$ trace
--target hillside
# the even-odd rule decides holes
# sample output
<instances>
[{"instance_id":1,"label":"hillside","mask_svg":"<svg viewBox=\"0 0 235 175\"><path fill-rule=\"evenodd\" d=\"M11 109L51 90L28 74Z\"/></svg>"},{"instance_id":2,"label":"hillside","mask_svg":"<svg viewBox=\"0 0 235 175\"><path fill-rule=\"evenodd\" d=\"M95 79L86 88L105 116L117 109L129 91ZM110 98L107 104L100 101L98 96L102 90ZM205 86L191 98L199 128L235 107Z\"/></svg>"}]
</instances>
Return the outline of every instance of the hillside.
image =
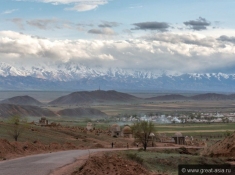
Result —
<instances>
[{"instance_id":1,"label":"hillside","mask_svg":"<svg viewBox=\"0 0 235 175\"><path fill-rule=\"evenodd\" d=\"M80 107L78 108L70 109L66 109L58 111L57 114L61 116L74 117L100 117L102 116L103 117L108 115L104 113L99 110L91 108L84 108Z\"/></svg>"},{"instance_id":2,"label":"hillside","mask_svg":"<svg viewBox=\"0 0 235 175\"><path fill-rule=\"evenodd\" d=\"M138 98L134 96L128 94L115 91L112 90L108 91L99 90L95 91L85 91L75 92L65 96L60 97L54 100L47 104L54 105L72 105L90 103L94 103L99 102L97 103L108 102L128 102L136 100L138 100Z\"/></svg>"},{"instance_id":3,"label":"hillside","mask_svg":"<svg viewBox=\"0 0 235 175\"><path fill-rule=\"evenodd\" d=\"M231 99L230 96L221 94L212 93L208 93L206 94L202 94L196 95L192 97L191 98L191 99L196 100L227 100Z\"/></svg>"},{"instance_id":4,"label":"hillside","mask_svg":"<svg viewBox=\"0 0 235 175\"><path fill-rule=\"evenodd\" d=\"M4 117L3 118L17 115L22 116L30 116L41 117L46 116L50 116L52 117L57 115L53 112L47 109L42 108L35 106L18 105L8 104L0 104L0 117Z\"/></svg>"},{"instance_id":5,"label":"hillside","mask_svg":"<svg viewBox=\"0 0 235 175\"><path fill-rule=\"evenodd\" d=\"M6 99L1 101L0 103L9 104L22 105L26 105L37 106L42 105L42 103L35 99L27 95L23 96L18 96Z\"/></svg>"},{"instance_id":6,"label":"hillside","mask_svg":"<svg viewBox=\"0 0 235 175\"><path fill-rule=\"evenodd\" d=\"M235 133L234 131L231 135L222 140L217 142L211 146L205 149L202 153L204 155L214 157L222 156L225 157L234 157L235 155Z\"/></svg>"}]
</instances>

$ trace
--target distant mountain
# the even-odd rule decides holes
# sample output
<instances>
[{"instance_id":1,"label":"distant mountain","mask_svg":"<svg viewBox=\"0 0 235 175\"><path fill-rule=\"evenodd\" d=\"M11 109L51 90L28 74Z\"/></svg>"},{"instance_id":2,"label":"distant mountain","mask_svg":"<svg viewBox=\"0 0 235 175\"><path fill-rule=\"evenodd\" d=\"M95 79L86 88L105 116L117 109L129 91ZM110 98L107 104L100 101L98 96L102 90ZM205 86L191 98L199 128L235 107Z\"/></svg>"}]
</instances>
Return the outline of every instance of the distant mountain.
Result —
<instances>
[{"instance_id":1,"label":"distant mountain","mask_svg":"<svg viewBox=\"0 0 235 175\"><path fill-rule=\"evenodd\" d=\"M112 102L130 102L138 99L137 97L124 93L119 92L111 90L109 91L98 90L96 91L83 91L71 93L71 94L60 97L48 103L48 104L53 105L73 105L80 104L93 103Z\"/></svg>"},{"instance_id":2,"label":"distant mountain","mask_svg":"<svg viewBox=\"0 0 235 175\"><path fill-rule=\"evenodd\" d=\"M207 94L202 94L196 95L191 97L191 99L196 100L213 100L211 101L216 100L234 100L235 98L234 98L235 96L233 95L215 94L217 93L205 93Z\"/></svg>"},{"instance_id":3,"label":"distant mountain","mask_svg":"<svg viewBox=\"0 0 235 175\"><path fill-rule=\"evenodd\" d=\"M0 103L8 104L23 105L38 106L42 105L42 103L35 99L29 96L25 95L26 96L18 96L6 99L1 101Z\"/></svg>"},{"instance_id":4,"label":"distant mountain","mask_svg":"<svg viewBox=\"0 0 235 175\"><path fill-rule=\"evenodd\" d=\"M176 94L172 94L168 95L163 95L155 97L147 98L145 99L148 100L157 100L161 101L174 100L186 100L190 98L187 97L182 95Z\"/></svg>"},{"instance_id":5,"label":"distant mountain","mask_svg":"<svg viewBox=\"0 0 235 175\"><path fill-rule=\"evenodd\" d=\"M175 74L171 74L163 71L155 70L139 70L115 68L88 67L86 66L74 63L57 64L51 65L41 65L29 67L23 67L15 66L4 63L0 63L0 90L73 90L73 91L82 89L91 90L97 89L100 85L103 90L111 89L128 90L140 90L171 91L179 90L182 91L205 91L216 92L220 91L227 92L235 92L235 74L215 73L197 73Z\"/></svg>"},{"instance_id":6,"label":"distant mountain","mask_svg":"<svg viewBox=\"0 0 235 175\"><path fill-rule=\"evenodd\" d=\"M158 96L144 99L147 100L159 101L176 100L196 100L201 101L206 100L210 101L219 100L235 100L235 94L226 95L224 94L208 93L204 93L206 94L202 94L191 96L189 97L177 94L166 95Z\"/></svg>"},{"instance_id":7,"label":"distant mountain","mask_svg":"<svg viewBox=\"0 0 235 175\"><path fill-rule=\"evenodd\" d=\"M26 116L43 117L52 117L57 116L56 114L48 109L41 108L36 106L28 106L22 105L4 104L0 104L0 117L4 117L3 118L17 115L22 116Z\"/></svg>"},{"instance_id":8,"label":"distant mountain","mask_svg":"<svg viewBox=\"0 0 235 175\"><path fill-rule=\"evenodd\" d=\"M104 117L108 115L104 113L99 110L91 108L84 108L80 107L78 108L66 109L58 111L57 114L61 116L74 117Z\"/></svg>"}]
</instances>

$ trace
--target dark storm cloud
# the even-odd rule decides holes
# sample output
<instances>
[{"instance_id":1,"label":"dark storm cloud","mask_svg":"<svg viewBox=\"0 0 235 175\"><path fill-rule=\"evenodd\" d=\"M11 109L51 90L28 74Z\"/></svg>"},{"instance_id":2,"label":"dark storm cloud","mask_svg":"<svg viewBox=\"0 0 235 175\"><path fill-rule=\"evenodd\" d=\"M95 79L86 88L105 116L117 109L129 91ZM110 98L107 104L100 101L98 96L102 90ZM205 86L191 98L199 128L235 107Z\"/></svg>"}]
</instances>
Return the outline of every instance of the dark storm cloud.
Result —
<instances>
[{"instance_id":1,"label":"dark storm cloud","mask_svg":"<svg viewBox=\"0 0 235 175\"><path fill-rule=\"evenodd\" d=\"M113 22L103 21L102 24L99 24L98 27L103 28L108 28L106 27L110 28L119 26L120 24L116 22Z\"/></svg>"},{"instance_id":2,"label":"dark storm cloud","mask_svg":"<svg viewBox=\"0 0 235 175\"><path fill-rule=\"evenodd\" d=\"M154 30L163 31L167 31L167 29L171 26L167 23L163 22L143 22L139 23L136 23L132 24L136 27L131 30Z\"/></svg>"},{"instance_id":3,"label":"dark storm cloud","mask_svg":"<svg viewBox=\"0 0 235 175\"><path fill-rule=\"evenodd\" d=\"M235 44L235 37L231 37L224 35L223 35L219 37L218 40L223 41L225 41L230 42Z\"/></svg>"},{"instance_id":4,"label":"dark storm cloud","mask_svg":"<svg viewBox=\"0 0 235 175\"><path fill-rule=\"evenodd\" d=\"M184 22L185 25L190 27L190 29L199 31L202 30L206 30L209 25L210 27L211 23L206 20L205 18L199 17L200 18L196 20L192 20Z\"/></svg>"}]
</instances>

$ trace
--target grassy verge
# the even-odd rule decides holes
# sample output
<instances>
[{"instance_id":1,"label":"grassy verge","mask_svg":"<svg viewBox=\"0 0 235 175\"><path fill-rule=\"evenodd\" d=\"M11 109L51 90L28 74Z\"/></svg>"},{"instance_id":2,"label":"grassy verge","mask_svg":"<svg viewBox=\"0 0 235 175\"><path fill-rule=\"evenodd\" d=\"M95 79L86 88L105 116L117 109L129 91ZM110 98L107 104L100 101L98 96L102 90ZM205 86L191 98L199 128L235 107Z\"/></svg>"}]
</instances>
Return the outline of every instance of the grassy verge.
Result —
<instances>
[{"instance_id":1,"label":"grassy verge","mask_svg":"<svg viewBox=\"0 0 235 175\"><path fill-rule=\"evenodd\" d=\"M127 158L135 161L141 164L146 168L151 171L157 173L165 173L173 175L177 175L178 173L178 165L181 164L198 164L202 165L209 164L221 164L225 163L225 159L221 158L216 158L204 157L199 155L198 151L194 151L190 153L186 154L180 154L182 150L180 149L169 150L165 149L166 150L159 150L139 151L130 150L126 151L122 151L121 154Z\"/></svg>"}]
</instances>

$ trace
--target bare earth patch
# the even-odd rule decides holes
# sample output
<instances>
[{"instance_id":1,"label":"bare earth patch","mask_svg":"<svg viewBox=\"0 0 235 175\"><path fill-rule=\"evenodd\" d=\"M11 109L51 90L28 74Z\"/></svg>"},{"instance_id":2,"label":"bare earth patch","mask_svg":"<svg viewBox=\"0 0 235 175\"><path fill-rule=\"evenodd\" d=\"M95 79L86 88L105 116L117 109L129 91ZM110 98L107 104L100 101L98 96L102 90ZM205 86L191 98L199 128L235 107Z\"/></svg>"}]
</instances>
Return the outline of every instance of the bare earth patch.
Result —
<instances>
[{"instance_id":1,"label":"bare earth patch","mask_svg":"<svg viewBox=\"0 0 235 175\"><path fill-rule=\"evenodd\" d=\"M97 154L93 156L91 156L81 167L77 166L77 170L76 170L70 175L107 175L105 174L112 175L137 175L135 174L142 175L158 175L153 173L152 173L147 170L141 165L133 161L125 159L119 156L114 154L109 155L106 153L102 153L104 154Z\"/></svg>"},{"instance_id":2,"label":"bare earth patch","mask_svg":"<svg viewBox=\"0 0 235 175\"><path fill-rule=\"evenodd\" d=\"M32 142L9 142L8 140L4 139L0 139L0 160L4 160L13 158L20 157L33 154L37 154L42 153L59 151L64 150L68 150L77 149L78 147L69 142L64 143L66 144L52 143L46 145L38 141Z\"/></svg>"},{"instance_id":3,"label":"bare earth patch","mask_svg":"<svg viewBox=\"0 0 235 175\"><path fill-rule=\"evenodd\" d=\"M235 157L235 132L232 133L234 134L232 134L224 139L224 140L216 142L215 144L211 146L204 150L205 151L201 154L208 156L215 157L223 156L224 157Z\"/></svg>"}]
</instances>

